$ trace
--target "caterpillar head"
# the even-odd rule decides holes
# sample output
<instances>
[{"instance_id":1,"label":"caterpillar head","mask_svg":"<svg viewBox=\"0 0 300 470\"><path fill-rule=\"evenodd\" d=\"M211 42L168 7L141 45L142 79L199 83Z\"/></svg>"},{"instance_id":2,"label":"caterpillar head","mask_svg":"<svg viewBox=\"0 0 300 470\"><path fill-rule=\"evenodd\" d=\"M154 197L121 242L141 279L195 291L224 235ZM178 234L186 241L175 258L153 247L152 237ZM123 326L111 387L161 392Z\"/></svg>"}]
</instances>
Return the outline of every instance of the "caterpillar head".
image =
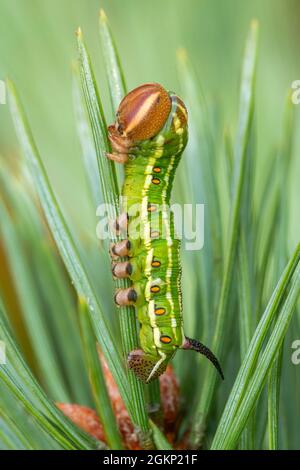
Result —
<instances>
[{"instance_id":1,"label":"caterpillar head","mask_svg":"<svg viewBox=\"0 0 300 470\"><path fill-rule=\"evenodd\" d=\"M187 111L185 106L181 99L175 95L166 91L159 83L147 83L136 88L127 94L121 102L117 111L115 123L109 127L109 137L112 144L113 150L121 154L127 154L129 148L133 146L136 142L147 140L157 135L167 123L176 130L180 127L183 128L187 126Z\"/></svg>"}]
</instances>

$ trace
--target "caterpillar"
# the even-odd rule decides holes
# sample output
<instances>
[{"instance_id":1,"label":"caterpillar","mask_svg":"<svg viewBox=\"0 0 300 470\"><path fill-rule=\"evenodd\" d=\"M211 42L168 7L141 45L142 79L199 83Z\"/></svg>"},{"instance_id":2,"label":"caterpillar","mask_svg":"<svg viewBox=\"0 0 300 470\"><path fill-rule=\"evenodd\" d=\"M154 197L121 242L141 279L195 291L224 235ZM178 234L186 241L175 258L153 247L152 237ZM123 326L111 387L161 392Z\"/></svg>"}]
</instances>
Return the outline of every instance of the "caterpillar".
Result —
<instances>
[{"instance_id":1,"label":"caterpillar","mask_svg":"<svg viewBox=\"0 0 300 470\"><path fill-rule=\"evenodd\" d=\"M164 372L168 363L178 349L194 350L206 356L213 364L224 379L223 372L215 355L199 341L186 337L183 330L181 280L181 268L179 255L180 241L175 238L173 214L169 212L170 196L175 172L188 139L187 110L183 102L175 93L166 91L162 86L156 83L146 83L129 92L122 100L117 111L115 123L107 128L112 151L106 155L112 160L125 165L125 178L122 190L122 197L126 204L126 209L122 206L119 217L115 224L117 230L124 230L126 237L111 246L112 270L114 278L130 278L132 284L129 288L116 290L115 301L118 306L131 305L135 306L140 327L140 348L129 352L127 360L129 368L144 382L149 383ZM140 236L135 237L137 229Z\"/></svg>"}]
</instances>

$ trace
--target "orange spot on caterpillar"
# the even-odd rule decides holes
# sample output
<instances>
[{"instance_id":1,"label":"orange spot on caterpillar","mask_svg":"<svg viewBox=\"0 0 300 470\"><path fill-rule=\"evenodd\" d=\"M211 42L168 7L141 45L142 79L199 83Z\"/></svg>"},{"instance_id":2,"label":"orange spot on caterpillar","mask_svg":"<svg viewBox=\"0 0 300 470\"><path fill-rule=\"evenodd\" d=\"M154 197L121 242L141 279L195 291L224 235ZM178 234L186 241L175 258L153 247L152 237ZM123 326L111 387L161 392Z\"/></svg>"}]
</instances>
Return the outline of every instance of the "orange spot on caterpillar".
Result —
<instances>
[{"instance_id":1,"label":"orange spot on caterpillar","mask_svg":"<svg viewBox=\"0 0 300 470\"><path fill-rule=\"evenodd\" d=\"M151 264L152 267L159 267L161 266L161 262L158 260L153 260Z\"/></svg>"},{"instance_id":2,"label":"orange spot on caterpillar","mask_svg":"<svg viewBox=\"0 0 300 470\"><path fill-rule=\"evenodd\" d=\"M159 185L160 183L160 179L159 178L155 178L155 176L152 180L152 183L156 185Z\"/></svg>"},{"instance_id":3,"label":"orange spot on caterpillar","mask_svg":"<svg viewBox=\"0 0 300 470\"><path fill-rule=\"evenodd\" d=\"M155 173L160 173L161 172L161 168L159 167L154 167L153 170Z\"/></svg>"},{"instance_id":4,"label":"orange spot on caterpillar","mask_svg":"<svg viewBox=\"0 0 300 470\"><path fill-rule=\"evenodd\" d=\"M156 285L155 286L151 286L150 290L152 293L156 293L160 292L160 287Z\"/></svg>"},{"instance_id":5,"label":"orange spot on caterpillar","mask_svg":"<svg viewBox=\"0 0 300 470\"><path fill-rule=\"evenodd\" d=\"M161 308L156 308L155 311L155 315L156 315L160 316L165 314L166 310L164 308L160 307Z\"/></svg>"},{"instance_id":6,"label":"orange spot on caterpillar","mask_svg":"<svg viewBox=\"0 0 300 470\"><path fill-rule=\"evenodd\" d=\"M165 335L160 337L160 341L165 344L169 344L172 340L171 337Z\"/></svg>"}]
</instances>

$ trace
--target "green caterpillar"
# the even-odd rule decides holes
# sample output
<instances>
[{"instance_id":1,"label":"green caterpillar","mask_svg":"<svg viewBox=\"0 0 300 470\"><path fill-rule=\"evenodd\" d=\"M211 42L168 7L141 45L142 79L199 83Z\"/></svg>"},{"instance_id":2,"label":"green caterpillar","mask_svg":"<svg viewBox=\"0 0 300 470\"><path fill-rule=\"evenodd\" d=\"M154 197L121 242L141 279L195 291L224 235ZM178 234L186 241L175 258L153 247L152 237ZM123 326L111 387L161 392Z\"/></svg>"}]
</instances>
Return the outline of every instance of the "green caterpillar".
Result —
<instances>
[{"instance_id":1,"label":"green caterpillar","mask_svg":"<svg viewBox=\"0 0 300 470\"><path fill-rule=\"evenodd\" d=\"M132 281L131 288L118 290L115 295L116 305L135 305L140 326L140 349L131 351L128 356L128 365L142 381L148 383L164 372L168 363L178 348L195 350L206 356L215 366L223 379L223 374L218 361L211 351L198 341L185 337L183 330L181 288L181 268L179 255L180 243L174 236L174 228L173 215L169 213L170 195L175 172L188 139L187 118L187 110L181 99L173 93L166 91L160 84L150 83L134 89L121 102L116 115L116 122L108 130L113 152L107 156L117 162L125 164L125 178L122 195L127 204L116 224L117 229L126 230L127 238L113 245L111 249L113 275L117 278L129 277ZM139 237L134 236L138 229ZM119 259L126 257L126 262Z\"/></svg>"}]
</instances>

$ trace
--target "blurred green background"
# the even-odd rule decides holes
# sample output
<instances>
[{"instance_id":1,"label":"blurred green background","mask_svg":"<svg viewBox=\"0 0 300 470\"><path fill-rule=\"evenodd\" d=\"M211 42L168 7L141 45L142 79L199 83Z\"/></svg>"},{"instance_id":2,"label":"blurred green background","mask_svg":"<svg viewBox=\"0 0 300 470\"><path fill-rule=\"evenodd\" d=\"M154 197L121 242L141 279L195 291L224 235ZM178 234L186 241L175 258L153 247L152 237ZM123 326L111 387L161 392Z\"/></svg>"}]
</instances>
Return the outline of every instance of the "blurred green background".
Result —
<instances>
[{"instance_id":1,"label":"blurred green background","mask_svg":"<svg viewBox=\"0 0 300 470\"><path fill-rule=\"evenodd\" d=\"M109 18L121 56L129 89L145 81L158 81L170 89L179 90L176 67L176 48L185 47L198 73L206 99L215 104L224 123L234 123L237 114L238 90L242 53L250 20L255 17L260 21L260 40L256 111L256 120L258 131L259 172L264 170L263 164L276 144L274 137L281 138L284 103L292 81L300 78L299 43L300 19L300 0L188 0L184 2L177 0L154 0L150 2L133 0L0 0L0 80L8 76L15 81L30 119L36 140L55 189L75 228L95 231L95 218L88 203L86 182L80 157L80 147L76 131L72 98L72 62L77 56L74 31L80 25L83 31L94 62L102 96L108 96L99 44L98 25L99 8L104 8ZM287 189L290 193L291 224L289 233L292 247L297 240L300 226L298 205L300 176L299 139L296 143L291 183ZM7 107L0 105L0 154L6 156L17 153L18 149ZM107 98L106 109L110 110Z\"/></svg>"},{"instance_id":2,"label":"blurred green background","mask_svg":"<svg viewBox=\"0 0 300 470\"><path fill-rule=\"evenodd\" d=\"M292 82L300 79L300 62L298 56L298 39L300 28L300 0L153 0L149 2L136 0L0 0L0 80L10 77L15 83L26 109L34 136L54 188L79 247L92 282L103 306L106 317L110 319L113 333L118 329L113 305L112 282L109 272L109 262L99 248L95 235L97 221L86 178L74 112L72 68L77 57L75 30L81 26L94 66L108 122L112 122L111 110L98 29L98 15L101 7L106 11L117 44L129 90L143 82L156 81L181 94L175 52L180 48L185 48L198 76L210 113L214 117L213 130L218 163L225 157L223 133L227 127L235 141L241 68L244 46L251 19L258 18L260 26L259 63L256 89L254 146L253 155L258 155L256 173L262 183L269 166L274 164L277 147L282 140L285 104ZM44 270L37 264L46 234L36 230L36 242L22 245L25 265L32 275L32 296L39 298L36 316L60 318L59 298L46 262L42 262ZM289 442L284 443L285 447L298 448L297 433L299 410L292 401L299 395L299 375L288 359L290 341L287 341L284 373L283 384L284 413L282 419L288 421ZM289 247L291 252L299 239L300 221L298 204L300 173L300 136L296 131L290 180L285 182L289 209ZM184 296L187 331L202 327L202 312L199 316L199 278L206 279L201 270L196 277L190 262L194 252L183 256L183 285ZM8 161L19 160L19 148L7 106L0 104L0 170L3 159ZM229 211L228 182L220 185L227 178L221 164L215 171L220 195L207 191L206 210L211 200L221 197L222 230L227 231ZM239 359L237 349L238 333L234 332L234 348L227 348L226 358L231 376L214 404L214 412L220 412L227 397ZM274 256L275 261L267 274L263 295L269 298L277 272L276 262L287 257L282 243ZM8 186L16 202L26 203L27 187L10 179ZM23 217L16 216L16 235L26 237L31 224L24 211ZM14 302L16 297L1 258L0 278ZM192 179L194 184L199 172L195 168L195 173L180 171L179 185L188 187ZM209 304L207 326L214 327L213 312L217 299L212 295ZM214 262L209 240L202 253L210 257L209 267ZM58 281L69 300L73 298L67 284ZM260 266L260 255L256 251L252 258L254 267ZM263 184L256 185L254 196L261 203L259 192ZM293 339L299 336L298 323L290 333ZM214 278L208 292L219 292ZM299 107L295 106L296 129L299 125ZM277 228L284 227L285 219L278 216ZM260 238L262 231L253 224L253 233ZM260 283L258 276L254 283L253 296L257 293L255 282ZM22 282L18 269L11 269ZM268 226L268 220L260 221L262 227ZM183 382L182 389L194 386ZM187 161L196 161L187 159L194 151L185 153ZM36 225L40 228L40 221L36 213ZM49 258L54 246L49 243ZM188 396L189 391L183 390L182 396ZM6 192L0 187L0 196Z\"/></svg>"}]
</instances>

